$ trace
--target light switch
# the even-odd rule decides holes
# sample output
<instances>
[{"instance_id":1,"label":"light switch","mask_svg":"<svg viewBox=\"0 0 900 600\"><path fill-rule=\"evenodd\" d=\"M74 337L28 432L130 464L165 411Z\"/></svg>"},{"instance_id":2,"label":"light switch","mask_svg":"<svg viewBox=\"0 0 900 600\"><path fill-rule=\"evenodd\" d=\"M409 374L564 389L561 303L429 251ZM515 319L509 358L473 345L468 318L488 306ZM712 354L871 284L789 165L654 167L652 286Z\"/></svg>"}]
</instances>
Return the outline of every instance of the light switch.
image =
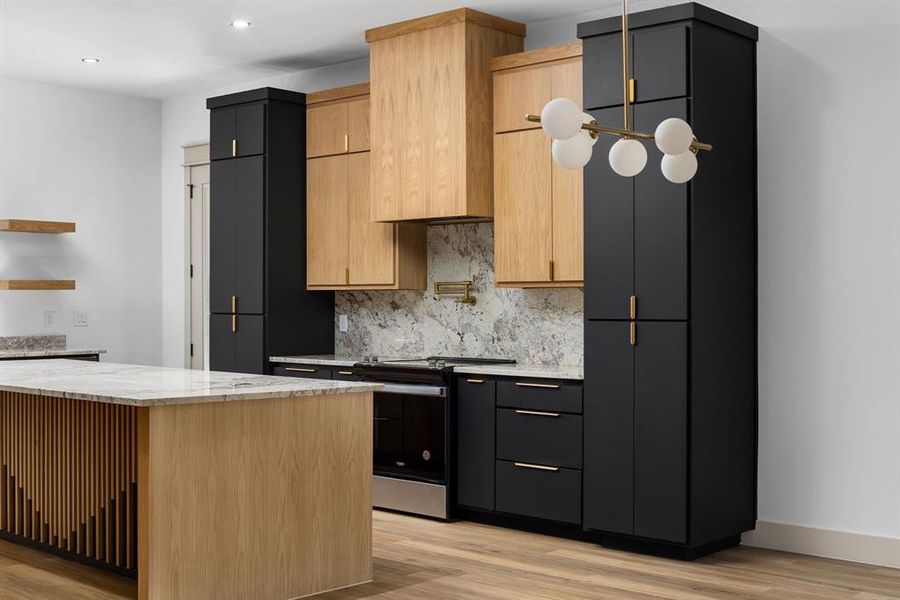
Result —
<instances>
[{"instance_id":1,"label":"light switch","mask_svg":"<svg viewBox=\"0 0 900 600\"><path fill-rule=\"evenodd\" d=\"M88 313L85 311L74 311L74 327L84 327L88 326Z\"/></svg>"},{"instance_id":2,"label":"light switch","mask_svg":"<svg viewBox=\"0 0 900 600\"><path fill-rule=\"evenodd\" d=\"M340 314L338 321L339 328L339 332L348 332L348 318L346 314Z\"/></svg>"},{"instance_id":3,"label":"light switch","mask_svg":"<svg viewBox=\"0 0 900 600\"><path fill-rule=\"evenodd\" d=\"M44 311L44 317L43 322L45 328L51 328L55 326L56 322L56 316L55 311Z\"/></svg>"}]
</instances>

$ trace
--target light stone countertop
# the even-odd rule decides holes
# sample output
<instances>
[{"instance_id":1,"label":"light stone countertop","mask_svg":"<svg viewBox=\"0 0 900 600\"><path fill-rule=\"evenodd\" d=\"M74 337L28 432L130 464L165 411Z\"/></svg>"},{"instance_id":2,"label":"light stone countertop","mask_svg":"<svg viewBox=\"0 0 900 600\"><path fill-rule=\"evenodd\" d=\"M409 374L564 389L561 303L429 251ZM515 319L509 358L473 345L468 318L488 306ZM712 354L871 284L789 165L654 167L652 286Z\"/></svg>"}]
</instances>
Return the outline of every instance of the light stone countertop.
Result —
<instances>
[{"instance_id":1,"label":"light stone countertop","mask_svg":"<svg viewBox=\"0 0 900 600\"><path fill-rule=\"evenodd\" d=\"M143 407L150 406L308 396L312 395L372 392L381 388L381 384L231 373L59 359L42 360L0 361L0 391L5 391Z\"/></svg>"},{"instance_id":2,"label":"light stone countertop","mask_svg":"<svg viewBox=\"0 0 900 600\"><path fill-rule=\"evenodd\" d=\"M519 363L518 364L474 365L454 367L454 374L471 374L554 379L573 380L584 380L583 367L578 366L547 365ZM361 361L362 357L354 357L330 355L311 355L307 356L270 357L271 362L333 366L352 366L357 362ZM388 358L381 358L381 360L391 360Z\"/></svg>"},{"instance_id":3,"label":"light stone countertop","mask_svg":"<svg viewBox=\"0 0 900 600\"><path fill-rule=\"evenodd\" d=\"M97 354L104 354L108 351L104 349L90 348L86 349L74 348L23 348L17 349L0 350L0 359L28 358L39 357L52 357L92 355Z\"/></svg>"}]
</instances>

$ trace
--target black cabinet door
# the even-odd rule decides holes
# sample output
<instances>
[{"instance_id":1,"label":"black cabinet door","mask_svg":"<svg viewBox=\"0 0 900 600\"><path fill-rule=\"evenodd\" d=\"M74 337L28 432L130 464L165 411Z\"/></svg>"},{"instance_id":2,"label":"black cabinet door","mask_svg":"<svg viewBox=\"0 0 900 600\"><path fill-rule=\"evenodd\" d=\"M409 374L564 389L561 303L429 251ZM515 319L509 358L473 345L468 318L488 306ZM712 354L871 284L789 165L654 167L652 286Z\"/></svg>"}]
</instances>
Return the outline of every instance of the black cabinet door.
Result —
<instances>
[{"instance_id":1,"label":"black cabinet door","mask_svg":"<svg viewBox=\"0 0 900 600\"><path fill-rule=\"evenodd\" d=\"M213 160L223 159L232 157L232 143L235 138L235 129L236 125L235 118L235 107L225 107L211 110L210 117L210 159Z\"/></svg>"},{"instance_id":2,"label":"black cabinet door","mask_svg":"<svg viewBox=\"0 0 900 600\"><path fill-rule=\"evenodd\" d=\"M634 356L634 535L655 539L681 543L686 541L687 509L687 360L688 341L687 323L640 322L637 326Z\"/></svg>"},{"instance_id":3,"label":"black cabinet door","mask_svg":"<svg viewBox=\"0 0 900 600\"><path fill-rule=\"evenodd\" d=\"M264 317L260 315L238 315L234 318L236 323L235 340L235 364L234 371L242 373L265 374Z\"/></svg>"},{"instance_id":4,"label":"black cabinet door","mask_svg":"<svg viewBox=\"0 0 900 600\"><path fill-rule=\"evenodd\" d=\"M585 321L585 362L584 405L583 524L585 529L628 534L634 533L634 356L629 340L629 322Z\"/></svg>"},{"instance_id":5,"label":"black cabinet door","mask_svg":"<svg viewBox=\"0 0 900 600\"><path fill-rule=\"evenodd\" d=\"M264 314L264 277L265 263L264 240L265 225L264 220L264 159L261 155L225 161L234 165L234 185L233 189L235 217L234 280L234 292L237 312L243 314Z\"/></svg>"},{"instance_id":6,"label":"black cabinet door","mask_svg":"<svg viewBox=\"0 0 900 600\"><path fill-rule=\"evenodd\" d=\"M235 125L236 157L264 154L265 146L265 104L247 104L236 106L235 111Z\"/></svg>"},{"instance_id":7,"label":"black cabinet door","mask_svg":"<svg viewBox=\"0 0 900 600\"><path fill-rule=\"evenodd\" d=\"M623 104L622 44L620 33L616 33L586 38L583 42L583 83L584 106L587 110ZM610 124L612 126L622 126Z\"/></svg>"},{"instance_id":8,"label":"black cabinet door","mask_svg":"<svg viewBox=\"0 0 900 600\"><path fill-rule=\"evenodd\" d=\"M689 28L682 24L678 25L635 31L632 36L632 76L635 80L635 103L666 98L682 97L688 95L688 71L687 60ZM653 131L651 127L642 131Z\"/></svg>"},{"instance_id":9,"label":"black cabinet door","mask_svg":"<svg viewBox=\"0 0 900 600\"><path fill-rule=\"evenodd\" d=\"M487 510L494 510L495 444L495 382L489 380L458 378L457 394L457 504Z\"/></svg>"},{"instance_id":10,"label":"black cabinet door","mask_svg":"<svg viewBox=\"0 0 900 600\"><path fill-rule=\"evenodd\" d=\"M652 141L646 143L649 158L647 167L634 180L634 293L637 298L637 319L683 320L688 318L688 196L689 184L673 184L664 178L658 164L661 154ZM686 98L635 105L634 110L635 129L652 132L660 121L670 117L688 119Z\"/></svg>"},{"instance_id":11,"label":"black cabinet door","mask_svg":"<svg viewBox=\"0 0 900 600\"><path fill-rule=\"evenodd\" d=\"M235 335L232 329L232 315L211 314L209 320L209 342L210 346L209 363L210 370L231 372L235 372Z\"/></svg>"},{"instance_id":12,"label":"black cabinet door","mask_svg":"<svg viewBox=\"0 0 900 600\"><path fill-rule=\"evenodd\" d=\"M594 157L584 169L584 269L585 319L629 319L629 300L633 292L634 274L634 191L633 178L620 177L611 168L607 159L610 147L620 138L609 135L601 135L594 147ZM615 127L622 127L624 119L622 108L609 108L591 113L599 123Z\"/></svg>"},{"instance_id":13,"label":"black cabinet door","mask_svg":"<svg viewBox=\"0 0 900 600\"><path fill-rule=\"evenodd\" d=\"M232 297L235 293L235 263L236 233L235 213L236 191L236 160L212 161L211 168L211 180L215 186L210 202L210 254L209 291L210 313L232 313Z\"/></svg>"}]
</instances>

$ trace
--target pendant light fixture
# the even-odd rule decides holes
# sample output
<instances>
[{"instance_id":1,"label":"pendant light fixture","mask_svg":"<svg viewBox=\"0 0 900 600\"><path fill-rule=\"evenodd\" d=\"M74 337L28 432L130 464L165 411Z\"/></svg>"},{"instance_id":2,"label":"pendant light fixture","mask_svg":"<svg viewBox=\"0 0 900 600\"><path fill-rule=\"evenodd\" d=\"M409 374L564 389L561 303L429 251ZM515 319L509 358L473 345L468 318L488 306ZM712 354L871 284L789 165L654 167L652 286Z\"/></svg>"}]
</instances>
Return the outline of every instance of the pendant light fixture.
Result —
<instances>
[{"instance_id":1,"label":"pendant light fixture","mask_svg":"<svg viewBox=\"0 0 900 600\"><path fill-rule=\"evenodd\" d=\"M644 168L647 161L646 147L639 140L654 140L658 149L663 153L660 168L666 179L674 183L685 183L691 180L697 171L697 151L712 151L712 146L698 141L688 123L678 118L669 118L662 121L653 134L636 131L631 128L629 97L629 44L627 0L622 0L622 37L624 128L614 128L601 125L569 98L554 98L544 106L540 116L528 114L525 120L541 123L543 130L553 139L552 154L554 161L562 167L569 169L579 169L585 166L592 156L593 147L601 132L622 137L611 147L608 158L611 168L619 175L626 177L637 176Z\"/></svg>"}]
</instances>

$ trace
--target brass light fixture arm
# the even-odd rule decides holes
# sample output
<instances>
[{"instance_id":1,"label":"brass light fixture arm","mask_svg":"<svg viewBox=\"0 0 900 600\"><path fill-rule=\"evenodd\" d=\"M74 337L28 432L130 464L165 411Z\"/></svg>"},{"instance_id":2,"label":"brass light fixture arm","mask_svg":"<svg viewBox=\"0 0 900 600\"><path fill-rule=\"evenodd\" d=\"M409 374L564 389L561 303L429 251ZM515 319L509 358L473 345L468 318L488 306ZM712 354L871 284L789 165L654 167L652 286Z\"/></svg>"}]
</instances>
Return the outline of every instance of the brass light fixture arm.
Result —
<instances>
[{"instance_id":1,"label":"brass light fixture arm","mask_svg":"<svg viewBox=\"0 0 900 600\"><path fill-rule=\"evenodd\" d=\"M636 131L628 129L617 128L600 125L595 120L588 123L581 124L581 128L590 132L592 137L596 138L601 133L605 133L622 137L654 140L655 138L653 134ZM710 151L713 149L713 145L700 142L695 139L691 144L690 150L696 154L698 150ZM542 118L539 115L527 114L525 116L526 121L540 123Z\"/></svg>"}]
</instances>

